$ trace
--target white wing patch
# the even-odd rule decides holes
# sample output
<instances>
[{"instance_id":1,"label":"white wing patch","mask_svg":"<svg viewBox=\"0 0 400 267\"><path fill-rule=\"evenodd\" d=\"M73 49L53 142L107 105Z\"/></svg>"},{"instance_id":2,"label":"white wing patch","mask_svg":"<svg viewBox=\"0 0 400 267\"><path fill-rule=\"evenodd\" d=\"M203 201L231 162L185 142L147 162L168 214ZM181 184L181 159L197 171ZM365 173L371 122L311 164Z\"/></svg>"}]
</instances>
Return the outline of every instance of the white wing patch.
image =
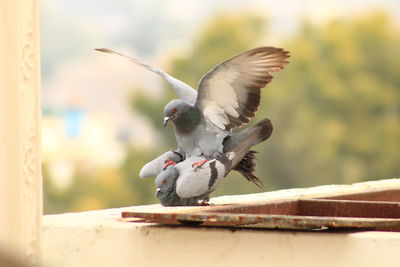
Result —
<instances>
[{"instance_id":1,"label":"white wing patch","mask_svg":"<svg viewBox=\"0 0 400 267\"><path fill-rule=\"evenodd\" d=\"M229 123L229 119L227 115L230 115L231 117L238 118L240 115L236 109L239 108L239 103L237 95L234 87L230 84L237 78L237 74L234 72L228 72L227 70L222 72L216 78L212 80L212 88L218 88L218 90L210 90L208 93L208 98L213 100L205 102L205 108L203 111L204 116L210 121L218 127L225 130L225 125Z\"/></svg>"}]
</instances>

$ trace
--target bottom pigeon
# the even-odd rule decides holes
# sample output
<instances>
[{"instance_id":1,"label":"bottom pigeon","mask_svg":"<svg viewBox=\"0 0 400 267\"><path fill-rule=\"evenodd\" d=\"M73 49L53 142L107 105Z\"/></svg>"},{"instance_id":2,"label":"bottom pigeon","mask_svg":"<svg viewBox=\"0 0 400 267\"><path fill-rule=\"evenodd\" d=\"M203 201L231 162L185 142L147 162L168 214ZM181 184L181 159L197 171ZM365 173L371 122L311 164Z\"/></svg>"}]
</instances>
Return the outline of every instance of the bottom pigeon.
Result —
<instances>
[{"instance_id":1,"label":"bottom pigeon","mask_svg":"<svg viewBox=\"0 0 400 267\"><path fill-rule=\"evenodd\" d=\"M162 171L158 175L156 179L157 192L157 196L163 206L194 206L207 204L209 198L209 194L215 190L227 174L234 168L240 167L242 173L246 177L251 177L249 180L258 185L262 184L260 179L257 178L254 173L255 169L254 157L255 151L250 150L251 147L261 141L265 141L270 135L272 128L272 124L268 119L264 119L255 125L247 129L243 138L231 146L226 152L214 159L208 160L203 157L190 157L175 165L168 166ZM203 162L201 165L195 164L199 162Z\"/></svg>"}]
</instances>

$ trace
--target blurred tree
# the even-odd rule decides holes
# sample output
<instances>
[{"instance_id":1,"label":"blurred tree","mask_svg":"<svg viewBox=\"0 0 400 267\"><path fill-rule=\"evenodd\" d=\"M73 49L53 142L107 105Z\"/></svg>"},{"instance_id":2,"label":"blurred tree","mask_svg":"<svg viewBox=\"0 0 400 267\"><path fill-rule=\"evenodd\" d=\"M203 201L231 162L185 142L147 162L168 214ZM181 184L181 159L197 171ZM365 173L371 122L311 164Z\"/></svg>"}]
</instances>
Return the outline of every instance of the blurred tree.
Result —
<instances>
[{"instance_id":1,"label":"blurred tree","mask_svg":"<svg viewBox=\"0 0 400 267\"><path fill-rule=\"evenodd\" d=\"M208 22L200 33L198 37L194 40L193 47L190 53L174 59L171 63L171 74L192 86L193 88L197 88L197 85L201 77L214 66L231 57L245 50L252 48L265 34L266 22L265 17L252 14L228 14L220 14Z\"/></svg>"},{"instance_id":2,"label":"blurred tree","mask_svg":"<svg viewBox=\"0 0 400 267\"><path fill-rule=\"evenodd\" d=\"M144 183L132 186L132 176L128 181L122 174L120 168L91 168L82 164L77 165L77 171L72 183L68 188L59 188L53 183L47 170L47 164L44 164L43 170L44 182L44 214L70 211L80 211L94 209L110 208L129 205L129 203L138 203L141 201L153 201L152 196L149 192L153 186L153 182L149 183ZM147 192L142 190L140 186L147 186ZM141 169L138 165L135 167Z\"/></svg>"},{"instance_id":3,"label":"blurred tree","mask_svg":"<svg viewBox=\"0 0 400 267\"><path fill-rule=\"evenodd\" d=\"M281 188L334 183L349 183L372 179L398 177L400 173L400 150L400 81L398 73L400 66L400 42L399 33L384 14L378 13L358 19L336 20L320 28L305 22L298 35L282 45L292 53L291 63L263 94L263 107L259 115L264 116L269 114L276 127L269 148L261 153L260 161L264 163L259 170L268 174L268 179Z\"/></svg>"}]
</instances>

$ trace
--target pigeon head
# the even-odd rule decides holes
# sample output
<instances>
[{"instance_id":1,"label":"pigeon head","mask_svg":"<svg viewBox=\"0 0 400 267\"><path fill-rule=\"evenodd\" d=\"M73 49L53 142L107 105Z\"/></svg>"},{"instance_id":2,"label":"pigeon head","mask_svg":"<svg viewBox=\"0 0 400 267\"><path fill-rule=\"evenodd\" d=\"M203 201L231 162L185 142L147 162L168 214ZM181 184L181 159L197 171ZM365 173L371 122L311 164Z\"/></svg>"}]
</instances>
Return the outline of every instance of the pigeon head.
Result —
<instances>
[{"instance_id":1,"label":"pigeon head","mask_svg":"<svg viewBox=\"0 0 400 267\"><path fill-rule=\"evenodd\" d=\"M156 180L157 192L157 197L160 201L163 206L194 206L198 205L197 198L182 198L177 195L176 188L176 182L179 176L178 169L174 166L169 166L157 176Z\"/></svg>"},{"instance_id":2,"label":"pigeon head","mask_svg":"<svg viewBox=\"0 0 400 267\"><path fill-rule=\"evenodd\" d=\"M182 100L174 99L167 104L164 109L164 126L166 126L169 121L173 121L178 130L185 132L189 132L195 128L200 122L201 114L197 107L190 104Z\"/></svg>"},{"instance_id":3,"label":"pigeon head","mask_svg":"<svg viewBox=\"0 0 400 267\"><path fill-rule=\"evenodd\" d=\"M173 166L169 166L163 171L158 175L155 181L157 188L157 197L160 201L162 205L167 206L171 206L178 201L179 201L179 197L176 195L175 184L176 186L176 181L179 175L177 168Z\"/></svg>"},{"instance_id":4,"label":"pigeon head","mask_svg":"<svg viewBox=\"0 0 400 267\"><path fill-rule=\"evenodd\" d=\"M177 119L182 116L187 108L188 104L181 100L175 99L171 101L165 106L164 111L165 118L164 119L164 127L168 122L170 120L174 121Z\"/></svg>"}]
</instances>

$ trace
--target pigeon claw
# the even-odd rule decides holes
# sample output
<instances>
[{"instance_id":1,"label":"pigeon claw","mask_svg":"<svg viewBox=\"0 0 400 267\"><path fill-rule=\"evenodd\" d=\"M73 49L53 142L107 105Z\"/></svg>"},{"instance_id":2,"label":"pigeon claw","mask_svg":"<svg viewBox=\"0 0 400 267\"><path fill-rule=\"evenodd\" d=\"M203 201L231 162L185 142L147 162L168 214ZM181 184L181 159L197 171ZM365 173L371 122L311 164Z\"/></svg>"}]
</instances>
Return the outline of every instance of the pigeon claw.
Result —
<instances>
[{"instance_id":1,"label":"pigeon claw","mask_svg":"<svg viewBox=\"0 0 400 267\"><path fill-rule=\"evenodd\" d=\"M175 166L176 164L177 163L171 160L165 160L163 168L164 171L168 166Z\"/></svg>"},{"instance_id":2,"label":"pigeon claw","mask_svg":"<svg viewBox=\"0 0 400 267\"><path fill-rule=\"evenodd\" d=\"M203 200L198 204L201 206L210 206L209 201L208 203L209 199L205 199Z\"/></svg>"},{"instance_id":3,"label":"pigeon claw","mask_svg":"<svg viewBox=\"0 0 400 267\"><path fill-rule=\"evenodd\" d=\"M201 160L201 161L193 163L192 166L195 170L199 169L200 168L207 162L209 161L207 160Z\"/></svg>"}]
</instances>

